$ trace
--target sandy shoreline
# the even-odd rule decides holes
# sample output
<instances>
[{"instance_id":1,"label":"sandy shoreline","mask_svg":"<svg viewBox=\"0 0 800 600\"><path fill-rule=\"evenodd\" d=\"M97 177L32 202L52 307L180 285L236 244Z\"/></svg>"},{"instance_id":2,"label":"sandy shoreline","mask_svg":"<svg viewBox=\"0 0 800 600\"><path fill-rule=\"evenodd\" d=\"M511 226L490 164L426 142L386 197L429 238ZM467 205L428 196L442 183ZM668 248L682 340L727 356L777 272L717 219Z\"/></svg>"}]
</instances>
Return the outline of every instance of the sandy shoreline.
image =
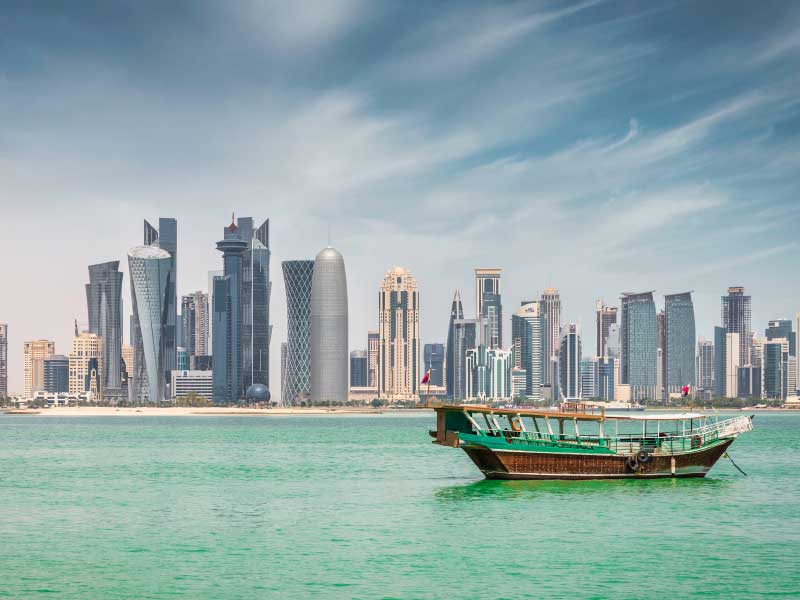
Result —
<instances>
[{"instance_id":1,"label":"sandy shoreline","mask_svg":"<svg viewBox=\"0 0 800 600\"><path fill-rule=\"evenodd\" d=\"M329 410L323 407L307 408L280 408L264 409L229 407L151 407L129 408L101 407L58 407L60 408L38 409L10 410L1 411L9 415L32 415L49 417L64 417L73 416L84 417L107 416L260 416L306 416L327 415L331 416L342 415L379 415L388 412L401 412L393 410L366 408L336 408ZM417 412L416 410L402 410L402 412Z\"/></svg>"}]
</instances>

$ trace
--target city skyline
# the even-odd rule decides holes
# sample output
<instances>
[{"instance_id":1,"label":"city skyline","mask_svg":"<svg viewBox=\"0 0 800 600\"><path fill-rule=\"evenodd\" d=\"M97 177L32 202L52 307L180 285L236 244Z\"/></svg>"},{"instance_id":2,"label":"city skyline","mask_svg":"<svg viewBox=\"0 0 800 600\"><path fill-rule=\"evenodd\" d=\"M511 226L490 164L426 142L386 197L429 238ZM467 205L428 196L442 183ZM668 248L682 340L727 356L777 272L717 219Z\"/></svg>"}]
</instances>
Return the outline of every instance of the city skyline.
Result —
<instances>
[{"instance_id":1,"label":"city skyline","mask_svg":"<svg viewBox=\"0 0 800 600\"><path fill-rule=\"evenodd\" d=\"M120 259L141 237L141 218L167 214L179 220L178 295L207 289L207 271L219 267L214 232L231 211L270 216L274 264L310 256L329 239L347 257L351 350L363 347L364 331L377 328L374 289L387 268L399 264L413 271L421 289L420 343L444 342L452 291L461 289L466 316L472 316L473 268L488 264L502 268L505 314L551 285L561 292L564 322L582 323L585 349L593 346L594 300L601 298L614 307L622 290L655 288L658 297L692 288L698 335L712 340L719 313L719 298L727 287L743 285L753 297L752 329L761 332L769 319L795 319L800 288L794 273L798 251L796 102L799 6L729 4L730 19L714 19L711 7L666 2L657 10L591 2L489 6L466 3L443 5L435 15L420 7L348 5L318 20L295 5L269 19L255 7L196 5L187 19L141 7L137 16L117 14L121 28L111 40L103 12L89 5L69 9L28 7L12 12L1 65L12 82L0 112L13 143L2 147L3 220L13 224L37 223L37 243L31 247L27 227L11 227L0 241L4 257L26 249L25 261L4 260L2 278L27 292L0 296L0 322L9 324L9 393L22 391L22 343L41 338L53 339L60 354L70 350L73 318L85 314L83 282L87 265ZM279 344L286 339L286 312L282 278L273 276L271 389L279 394ZM190 21L210 34L166 61L157 49L187 34ZM242 60L232 71L222 58L233 54ZM232 46L222 55L215 44L221 39ZM132 308L125 292L123 323Z\"/></svg>"}]
</instances>

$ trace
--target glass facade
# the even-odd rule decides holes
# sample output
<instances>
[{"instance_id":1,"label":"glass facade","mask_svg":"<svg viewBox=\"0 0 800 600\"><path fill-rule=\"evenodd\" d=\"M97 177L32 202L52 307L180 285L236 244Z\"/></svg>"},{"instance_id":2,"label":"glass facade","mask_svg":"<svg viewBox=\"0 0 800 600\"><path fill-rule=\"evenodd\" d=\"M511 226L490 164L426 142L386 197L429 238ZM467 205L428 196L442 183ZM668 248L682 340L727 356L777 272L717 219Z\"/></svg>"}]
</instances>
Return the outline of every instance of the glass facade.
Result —
<instances>
[{"instance_id":1,"label":"glass facade","mask_svg":"<svg viewBox=\"0 0 800 600\"><path fill-rule=\"evenodd\" d=\"M104 371L102 377L106 390L120 390L122 385L122 375L123 369L121 352L123 333L122 308L122 285L123 275L119 270L119 260L89 266L89 283L85 285L87 301L89 332L96 334L102 339L103 347L102 367Z\"/></svg>"},{"instance_id":2,"label":"glass facade","mask_svg":"<svg viewBox=\"0 0 800 600\"><path fill-rule=\"evenodd\" d=\"M772 400L785 400L787 395L787 379L789 351L788 340L776 339L764 343L763 348L763 386L764 398Z\"/></svg>"},{"instance_id":3,"label":"glass facade","mask_svg":"<svg viewBox=\"0 0 800 600\"><path fill-rule=\"evenodd\" d=\"M134 319L135 361L135 370L132 389L129 383L129 392L134 403L161 403L165 398L168 371L163 367L166 361L164 336L166 330L167 310L171 261L169 253L162 249L151 246L137 246L129 251L128 257Z\"/></svg>"},{"instance_id":4,"label":"glass facade","mask_svg":"<svg viewBox=\"0 0 800 600\"><path fill-rule=\"evenodd\" d=\"M564 399L578 399L582 398L581 381L581 340L575 324L565 326L560 348L559 357L560 397Z\"/></svg>"},{"instance_id":5,"label":"glass facade","mask_svg":"<svg viewBox=\"0 0 800 600\"><path fill-rule=\"evenodd\" d=\"M163 334L164 377L165 381L171 382L171 371L176 369L177 361L177 283L176 279L177 271L177 221L173 218L160 218L158 231L145 220L144 225L144 245L156 246L168 253L169 257L167 288L165 294L165 324Z\"/></svg>"},{"instance_id":6,"label":"glass facade","mask_svg":"<svg viewBox=\"0 0 800 600\"><path fill-rule=\"evenodd\" d=\"M596 379L597 383L596 394L598 399L606 401L611 401L615 399L614 391L615 389L615 358L609 357L599 357L596 364L597 370Z\"/></svg>"},{"instance_id":7,"label":"glass facade","mask_svg":"<svg viewBox=\"0 0 800 600\"><path fill-rule=\"evenodd\" d=\"M477 343L478 320L458 319L453 322L453 340L452 344L453 351L452 355L453 395L453 400L463 400L467 398L467 386L468 371L466 361L467 351L476 348ZM452 372L449 364L446 372Z\"/></svg>"},{"instance_id":8,"label":"glass facade","mask_svg":"<svg viewBox=\"0 0 800 600\"><path fill-rule=\"evenodd\" d=\"M542 346L542 362L545 367L543 371L543 384L557 386L558 380L554 358L559 351L561 334L561 302L559 292L553 288L548 288L542 293L540 302L543 327Z\"/></svg>"},{"instance_id":9,"label":"glass facade","mask_svg":"<svg viewBox=\"0 0 800 600\"><path fill-rule=\"evenodd\" d=\"M490 348L502 348L503 344L502 325L503 325L500 289L501 274L502 270L497 268L479 268L475 270L476 284L476 317L481 317L487 321L488 337L480 341Z\"/></svg>"},{"instance_id":10,"label":"glass facade","mask_svg":"<svg viewBox=\"0 0 800 600\"><path fill-rule=\"evenodd\" d=\"M697 366L696 370L697 386L699 390L708 391L712 391L714 388L715 347L712 342L704 340L699 340L697 347Z\"/></svg>"},{"instance_id":11,"label":"glass facade","mask_svg":"<svg viewBox=\"0 0 800 600\"><path fill-rule=\"evenodd\" d=\"M792 321L788 319L781 319L769 321L768 326L765 330L765 336L767 340L772 340L781 338L789 341L789 352L790 356L796 356L796 338L793 331L792 325Z\"/></svg>"},{"instance_id":12,"label":"glass facade","mask_svg":"<svg viewBox=\"0 0 800 600\"><path fill-rule=\"evenodd\" d=\"M620 373L621 383L631 385L631 400L637 401L647 398L654 398L657 379L658 327L653 292L627 293L621 296L621 321L620 325L621 365Z\"/></svg>"},{"instance_id":13,"label":"glass facade","mask_svg":"<svg viewBox=\"0 0 800 600\"><path fill-rule=\"evenodd\" d=\"M282 262L286 294L287 318L287 342L285 376L285 385L282 391L283 402L287 407L310 399L311 385L311 295L314 265L314 260L294 260Z\"/></svg>"},{"instance_id":14,"label":"glass facade","mask_svg":"<svg viewBox=\"0 0 800 600\"><path fill-rule=\"evenodd\" d=\"M448 328L448 334L446 346L446 363L445 374L446 396L451 399L455 397L456 363L456 353L455 322L464 318L463 309L459 292L456 290L451 307L451 311Z\"/></svg>"},{"instance_id":15,"label":"glass facade","mask_svg":"<svg viewBox=\"0 0 800 600\"><path fill-rule=\"evenodd\" d=\"M664 327L664 344L663 361L664 393L666 399L670 393L681 393L683 386L696 387L695 359L695 344L696 340L694 307L690 292L665 296Z\"/></svg>"},{"instance_id":16,"label":"glass facade","mask_svg":"<svg viewBox=\"0 0 800 600\"><path fill-rule=\"evenodd\" d=\"M525 382L524 397L536 401L541 400L541 387L543 380L543 371L544 367L542 350L543 336L543 326L539 302L532 302L524 305L512 316L512 347L514 367L525 371Z\"/></svg>"},{"instance_id":17,"label":"glass facade","mask_svg":"<svg viewBox=\"0 0 800 600\"><path fill-rule=\"evenodd\" d=\"M430 372L430 385L435 386L444 386L444 371L445 349L444 344L438 343L424 344L423 354L424 356L424 373Z\"/></svg>"},{"instance_id":18,"label":"glass facade","mask_svg":"<svg viewBox=\"0 0 800 600\"><path fill-rule=\"evenodd\" d=\"M596 356L602 357L608 355L607 343L611 326L617 323L617 307L609 307L604 304L602 300L598 300L596 304Z\"/></svg>"},{"instance_id":19,"label":"glass facade","mask_svg":"<svg viewBox=\"0 0 800 600\"><path fill-rule=\"evenodd\" d=\"M53 393L65 393L69 392L69 357L61 355L55 355L44 358L44 388L46 392Z\"/></svg>"},{"instance_id":20,"label":"glass facade","mask_svg":"<svg viewBox=\"0 0 800 600\"><path fill-rule=\"evenodd\" d=\"M269 348L272 328L269 322L269 305L272 285L269 280L269 220L256 229L251 217L243 217L225 227L223 240L217 243L217 249L223 253L223 275L213 277L212 320L212 331L214 386L214 403L229 404L245 399L247 388L254 384L269 385ZM217 339L218 332L223 339Z\"/></svg>"},{"instance_id":21,"label":"glass facade","mask_svg":"<svg viewBox=\"0 0 800 600\"><path fill-rule=\"evenodd\" d=\"M350 387L366 387L368 382L368 363L367 352L363 350L357 350L350 353Z\"/></svg>"},{"instance_id":22,"label":"glass facade","mask_svg":"<svg viewBox=\"0 0 800 600\"><path fill-rule=\"evenodd\" d=\"M750 363L751 331L751 297L744 294L744 287L729 287L727 296L721 297L721 323L728 333L739 333L739 355L738 360L739 364L744 365Z\"/></svg>"}]
</instances>

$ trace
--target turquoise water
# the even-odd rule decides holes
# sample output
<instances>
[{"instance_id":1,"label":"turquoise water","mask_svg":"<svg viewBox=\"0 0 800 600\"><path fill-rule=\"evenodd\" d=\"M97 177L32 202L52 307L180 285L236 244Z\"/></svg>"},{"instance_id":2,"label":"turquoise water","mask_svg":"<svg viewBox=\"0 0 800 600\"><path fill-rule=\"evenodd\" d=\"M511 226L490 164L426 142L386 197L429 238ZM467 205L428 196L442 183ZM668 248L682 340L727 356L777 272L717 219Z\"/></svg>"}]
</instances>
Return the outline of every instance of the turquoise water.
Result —
<instances>
[{"instance_id":1,"label":"turquoise water","mask_svg":"<svg viewBox=\"0 0 800 600\"><path fill-rule=\"evenodd\" d=\"M749 476L743 478L725 459L703 480L588 482L485 482L463 452L432 445L426 431L435 425L432 414L333 417L0 417L0 597L115 598L582 598L798 597L800 587L800 414L757 414L754 431L737 440L730 452Z\"/></svg>"}]
</instances>

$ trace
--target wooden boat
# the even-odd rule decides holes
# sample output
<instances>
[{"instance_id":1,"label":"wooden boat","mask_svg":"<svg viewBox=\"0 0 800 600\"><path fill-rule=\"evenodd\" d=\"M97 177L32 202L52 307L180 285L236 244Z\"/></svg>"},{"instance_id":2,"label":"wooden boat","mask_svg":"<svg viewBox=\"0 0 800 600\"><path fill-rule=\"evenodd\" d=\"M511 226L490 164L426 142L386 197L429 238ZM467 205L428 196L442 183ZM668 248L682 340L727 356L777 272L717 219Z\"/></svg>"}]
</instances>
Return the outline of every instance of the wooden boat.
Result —
<instances>
[{"instance_id":1,"label":"wooden boat","mask_svg":"<svg viewBox=\"0 0 800 600\"><path fill-rule=\"evenodd\" d=\"M702 413L606 415L602 407L577 403L566 403L556 410L496 409L488 406L456 405L436 407L437 429L430 432L435 444L463 449L487 479L593 479L626 478L704 477L739 434L752 430L752 416L738 416L723 420L712 420Z\"/></svg>"}]
</instances>

